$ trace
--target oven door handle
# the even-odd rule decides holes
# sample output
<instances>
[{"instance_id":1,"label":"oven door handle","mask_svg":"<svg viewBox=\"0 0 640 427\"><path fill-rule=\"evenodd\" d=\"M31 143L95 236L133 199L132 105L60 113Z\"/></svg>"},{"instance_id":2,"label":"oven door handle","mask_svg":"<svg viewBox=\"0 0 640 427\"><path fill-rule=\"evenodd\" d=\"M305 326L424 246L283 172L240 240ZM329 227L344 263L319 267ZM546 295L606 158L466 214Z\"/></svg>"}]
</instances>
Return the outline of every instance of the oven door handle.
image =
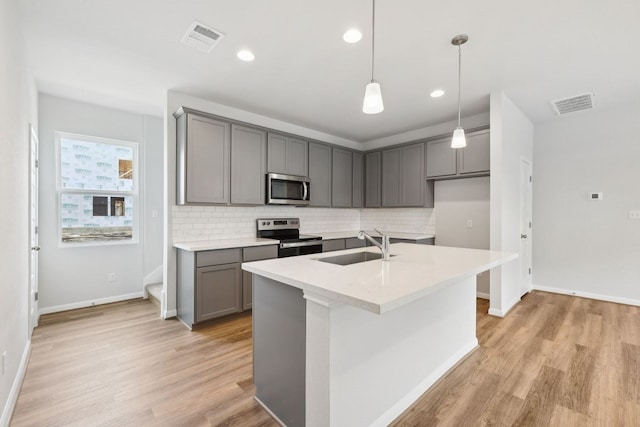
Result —
<instances>
[{"instance_id":1,"label":"oven door handle","mask_svg":"<svg viewBox=\"0 0 640 427\"><path fill-rule=\"evenodd\" d=\"M312 241L292 242L284 243L280 243L280 248L283 249L300 247L315 246L321 246L323 241L319 240L314 240Z\"/></svg>"}]
</instances>

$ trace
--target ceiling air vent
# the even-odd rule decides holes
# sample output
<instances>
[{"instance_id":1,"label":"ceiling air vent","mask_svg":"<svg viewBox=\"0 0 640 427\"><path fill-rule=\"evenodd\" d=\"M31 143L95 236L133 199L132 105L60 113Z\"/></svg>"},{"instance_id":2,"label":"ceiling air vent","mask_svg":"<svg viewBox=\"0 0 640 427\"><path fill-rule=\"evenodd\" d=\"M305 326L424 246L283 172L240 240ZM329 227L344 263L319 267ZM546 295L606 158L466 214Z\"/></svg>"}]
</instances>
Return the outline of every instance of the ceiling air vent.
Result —
<instances>
[{"instance_id":1,"label":"ceiling air vent","mask_svg":"<svg viewBox=\"0 0 640 427\"><path fill-rule=\"evenodd\" d=\"M594 93L586 93L571 97L557 100L551 101L551 104L554 110L557 115L562 115L579 111L594 108Z\"/></svg>"},{"instance_id":2,"label":"ceiling air vent","mask_svg":"<svg viewBox=\"0 0 640 427\"><path fill-rule=\"evenodd\" d=\"M194 21L183 36L181 40L182 42L199 50L208 53L225 37L225 34L221 32L206 26L196 21Z\"/></svg>"}]
</instances>

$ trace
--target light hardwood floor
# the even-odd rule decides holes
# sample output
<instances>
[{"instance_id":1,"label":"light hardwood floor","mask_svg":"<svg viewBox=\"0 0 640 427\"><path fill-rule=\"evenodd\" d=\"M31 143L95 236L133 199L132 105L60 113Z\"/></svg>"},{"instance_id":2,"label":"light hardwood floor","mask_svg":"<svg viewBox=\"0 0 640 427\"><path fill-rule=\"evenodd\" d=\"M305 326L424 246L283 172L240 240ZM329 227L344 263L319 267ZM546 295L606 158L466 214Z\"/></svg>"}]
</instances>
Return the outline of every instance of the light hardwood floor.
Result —
<instances>
[{"instance_id":1,"label":"light hardwood floor","mask_svg":"<svg viewBox=\"0 0 640 427\"><path fill-rule=\"evenodd\" d=\"M254 401L251 377L251 320L249 315L238 315L194 332L187 331L177 320L158 320L156 307L146 301L133 301L45 316L33 336L31 358L11 426L199 426L214 425L241 426L276 425ZM487 301L478 300L478 335L480 347L427 392L394 422L399 426L640 426L640 308L533 291L504 319L487 316Z\"/></svg>"}]
</instances>

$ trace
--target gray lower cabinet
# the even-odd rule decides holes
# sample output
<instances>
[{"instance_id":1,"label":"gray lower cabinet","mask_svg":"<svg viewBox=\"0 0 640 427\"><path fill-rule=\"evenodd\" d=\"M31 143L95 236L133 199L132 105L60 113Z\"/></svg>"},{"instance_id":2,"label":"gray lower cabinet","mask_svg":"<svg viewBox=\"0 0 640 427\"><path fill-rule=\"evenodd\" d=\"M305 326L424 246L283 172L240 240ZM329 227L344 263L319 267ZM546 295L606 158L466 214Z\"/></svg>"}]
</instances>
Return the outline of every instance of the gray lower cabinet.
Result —
<instances>
[{"instance_id":1,"label":"gray lower cabinet","mask_svg":"<svg viewBox=\"0 0 640 427\"><path fill-rule=\"evenodd\" d=\"M451 141L450 137L441 138L427 142L427 178L432 179L441 179L462 178L470 176L485 176L489 174L490 170L490 132L487 128L483 130L469 132L466 136L467 146L459 149L453 149L450 145Z\"/></svg>"},{"instance_id":2,"label":"gray lower cabinet","mask_svg":"<svg viewBox=\"0 0 640 427\"><path fill-rule=\"evenodd\" d=\"M201 251L196 252L177 249L177 317L192 329L199 324L227 315L247 310L252 308L252 274L241 271L241 262L247 262L268 259L277 258L278 252L277 245Z\"/></svg>"},{"instance_id":3,"label":"gray lower cabinet","mask_svg":"<svg viewBox=\"0 0 640 427\"><path fill-rule=\"evenodd\" d=\"M345 243L345 239L332 239L330 240L322 240L322 252L327 252L334 251L343 250L346 248Z\"/></svg>"},{"instance_id":4,"label":"gray lower cabinet","mask_svg":"<svg viewBox=\"0 0 640 427\"><path fill-rule=\"evenodd\" d=\"M345 241L345 249L349 249L356 248L365 247L366 243L364 239L359 239L355 237L353 238L346 238Z\"/></svg>"},{"instance_id":5,"label":"gray lower cabinet","mask_svg":"<svg viewBox=\"0 0 640 427\"><path fill-rule=\"evenodd\" d=\"M352 208L362 208L364 204L364 156L362 153L354 152L352 154Z\"/></svg>"},{"instance_id":6,"label":"gray lower cabinet","mask_svg":"<svg viewBox=\"0 0 640 427\"><path fill-rule=\"evenodd\" d=\"M323 207L330 207L332 199L331 193L332 191L332 148L327 145L315 143L309 143L309 168L310 190L310 206Z\"/></svg>"},{"instance_id":7,"label":"gray lower cabinet","mask_svg":"<svg viewBox=\"0 0 640 427\"><path fill-rule=\"evenodd\" d=\"M278 254L278 247L275 245L268 245L270 246L251 247L243 249L243 262L248 262L269 259L277 258ZM246 271L242 271L242 307L244 311L252 308L252 274Z\"/></svg>"},{"instance_id":8,"label":"gray lower cabinet","mask_svg":"<svg viewBox=\"0 0 640 427\"><path fill-rule=\"evenodd\" d=\"M365 153L365 207L381 207L381 156L381 152Z\"/></svg>"},{"instance_id":9,"label":"gray lower cabinet","mask_svg":"<svg viewBox=\"0 0 640 427\"><path fill-rule=\"evenodd\" d=\"M352 191L353 167L352 152L348 150L333 147L332 150L332 207L352 207Z\"/></svg>"},{"instance_id":10,"label":"gray lower cabinet","mask_svg":"<svg viewBox=\"0 0 640 427\"><path fill-rule=\"evenodd\" d=\"M233 124L231 138L231 204L261 205L265 203L265 183L267 148L267 135L265 131L259 129Z\"/></svg>"},{"instance_id":11,"label":"gray lower cabinet","mask_svg":"<svg viewBox=\"0 0 640 427\"><path fill-rule=\"evenodd\" d=\"M268 133L268 139L267 162L267 172L278 173L308 177L308 141L303 140L275 133Z\"/></svg>"},{"instance_id":12,"label":"gray lower cabinet","mask_svg":"<svg viewBox=\"0 0 640 427\"><path fill-rule=\"evenodd\" d=\"M198 115L186 108L176 113L177 121L177 152L176 201L177 205L192 204L229 204L229 183L231 127L229 123Z\"/></svg>"}]
</instances>

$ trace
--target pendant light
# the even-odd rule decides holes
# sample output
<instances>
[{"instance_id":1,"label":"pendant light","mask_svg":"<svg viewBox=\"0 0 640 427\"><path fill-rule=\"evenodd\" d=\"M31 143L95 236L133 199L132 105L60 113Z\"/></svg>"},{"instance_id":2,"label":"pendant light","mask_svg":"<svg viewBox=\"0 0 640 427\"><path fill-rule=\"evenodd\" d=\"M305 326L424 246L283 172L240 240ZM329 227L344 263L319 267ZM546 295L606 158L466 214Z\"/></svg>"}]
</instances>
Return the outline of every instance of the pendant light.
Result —
<instances>
[{"instance_id":1,"label":"pendant light","mask_svg":"<svg viewBox=\"0 0 640 427\"><path fill-rule=\"evenodd\" d=\"M376 114L382 112L384 108L382 97L380 84L374 80L374 57L375 35L375 0L373 0L372 25L372 51L371 82L366 86L364 99L363 102L363 112L367 114Z\"/></svg>"},{"instance_id":2,"label":"pendant light","mask_svg":"<svg viewBox=\"0 0 640 427\"><path fill-rule=\"evenodd\" d=\"M461 56L461 45L468 41L468 36L465 34L461 34L454 37L451 42L454 45L458 46L458 58L459 62L458 73L458 125L453 134L451 145L451 148L461 148L466 147L466 140L464 130L461 126Z\"/></svg>"}]
</instances>

